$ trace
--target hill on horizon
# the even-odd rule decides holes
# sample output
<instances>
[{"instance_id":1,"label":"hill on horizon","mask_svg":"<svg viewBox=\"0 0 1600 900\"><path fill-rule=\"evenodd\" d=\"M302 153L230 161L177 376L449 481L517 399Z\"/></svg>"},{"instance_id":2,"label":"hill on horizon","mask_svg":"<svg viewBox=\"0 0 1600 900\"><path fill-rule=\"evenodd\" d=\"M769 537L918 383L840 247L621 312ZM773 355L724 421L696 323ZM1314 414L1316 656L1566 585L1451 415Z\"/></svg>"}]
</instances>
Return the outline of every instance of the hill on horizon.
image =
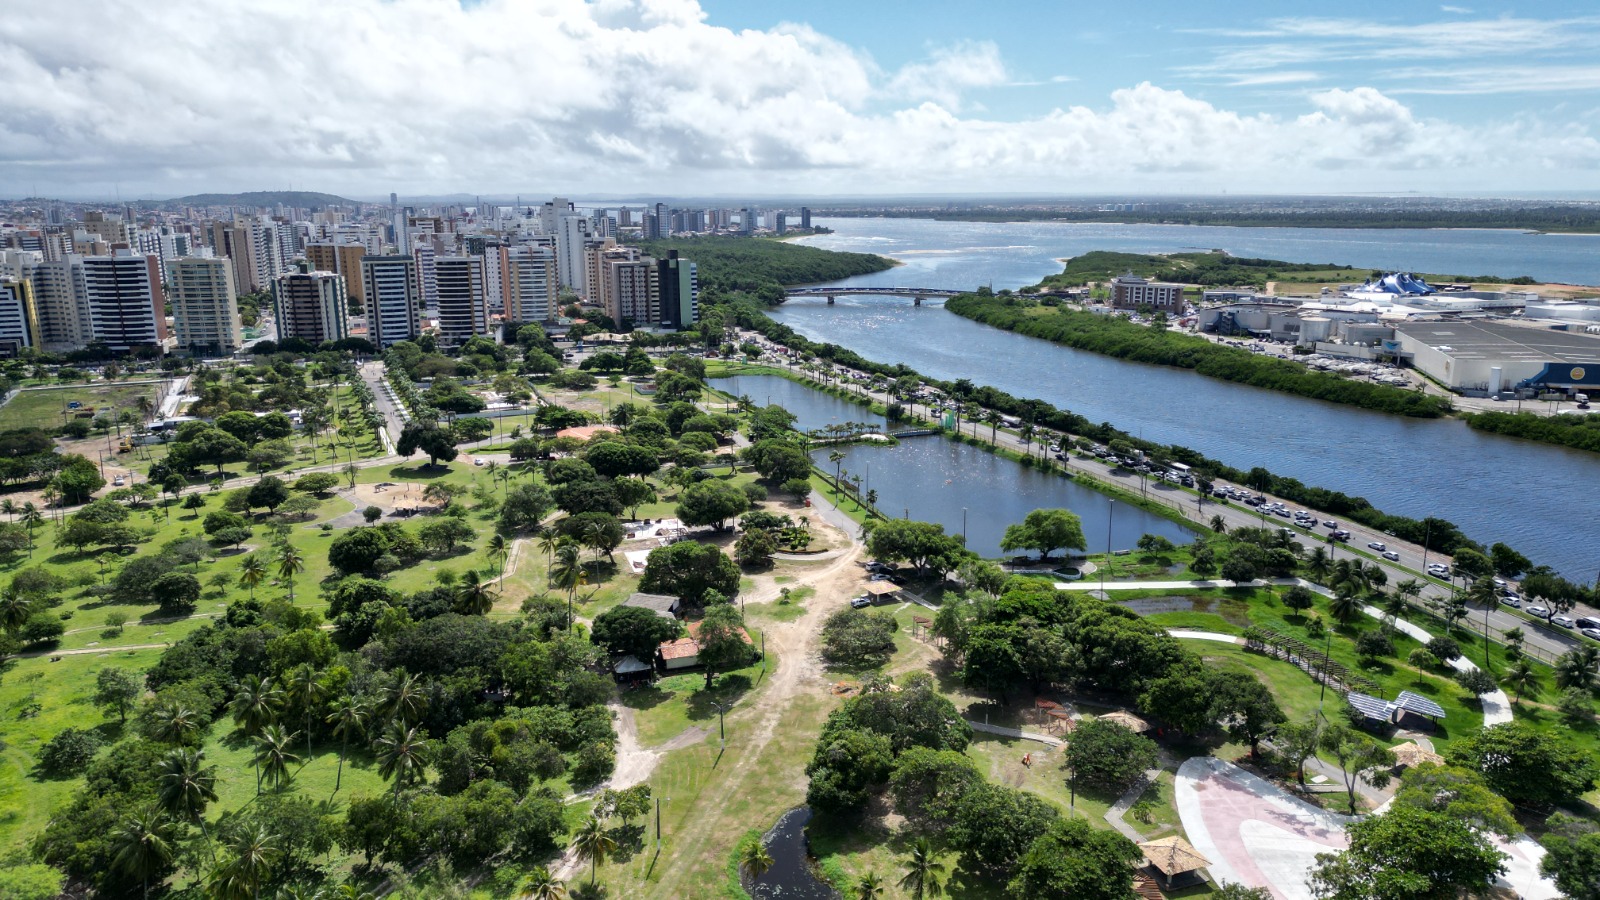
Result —
<instances>
[{"instance_id":1,"label":"hill on horizon","mask_svg":"<svg viewBox=\"0 0 1600 900\"><path fill-rule=\"evenodd\" d=\"M307 191L255 191L239 193L205 193L176 198L159 202L176 205L201 206L248 206L265 207L280 204L293 207L321 207L335 205L351 205L359 202L336 195Z\"/></svg>"}]
</instances>

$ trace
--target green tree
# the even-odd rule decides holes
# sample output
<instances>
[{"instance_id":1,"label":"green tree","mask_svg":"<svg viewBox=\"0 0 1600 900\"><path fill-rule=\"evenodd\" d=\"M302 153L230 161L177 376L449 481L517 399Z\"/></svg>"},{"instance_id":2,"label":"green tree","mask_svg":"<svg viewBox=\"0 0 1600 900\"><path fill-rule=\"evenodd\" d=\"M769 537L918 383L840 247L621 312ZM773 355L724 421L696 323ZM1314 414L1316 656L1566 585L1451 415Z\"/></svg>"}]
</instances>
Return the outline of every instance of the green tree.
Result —
<instances>
[{"instance_id":1,"label":"green tree","mask_svg":"<svg viewBox=\"0 0 1600 900\"><path fill-rule=\"evenodd\" d=\"M640 585L640 591L678 596L686 605L697 607L704 605L709 592L713 591L724 597L732 597L738 592L740 573L737 565L715 545L684 541L650 551Z\"/></svg>"},{"instance_id":2,"label":"green tree","mask_svg":"<svg viewBox=\"0 0 1600 900\"><path fill-rule=\"evenodd\" d=\"M741 490L729 483L718 479L711 479L693 484L683 492L676 509L677 517L689 526L711 525L716 532L726 531L728 520L735 518L750 509L750 502Z\"/></svg>"},{"instance_id":3,"label":"green tree","mask_svg":"<svg viewBox=\"0 0 1600 900\"><path fill-rule=\"evenodd\" d=\"M298 735L285 729L280 725L272 724L264 727L257 737L254 761L258 769L258 795L263 780L270 783L277 790L290 778L289 766L302 762L301 758L292 752L291 745Z\"/></svg>"},{"instance_id":4,"label":"green tree","mask_svg":"<svg viewBox=\"0 0 1600 900\"><path fill-rule=\"evenodd\" d=\"M733 604L716 604L707 609L697 634L699 649L698 659L705 672L707 689L711 688L717 674L743 667L752 658L752 649L743 627L743 616Z\"/></svg>"},{"instance_id":5,"label":"green tree","mask_svg":"<svg viewBox=\"0 0 1600 900\"><path fill-rule=\"evenodd\" d=\"M758 879L770 869L774 862L765 845L761 839L757 838L745 842L740 851L739 858L739 867L742 872L753 881Z\"/></svg>"},{"instance_id":6,"label":"green tree","mask_svg":"<svg viewBox=\"0 0 1600 900\"><path fill-rule=\"evenodd\" d=\"M1054 550L1063 548L1082 549L1086 546L1079 517L1067 509L1037 509L1028 514L1020 525L1008 526L1001 542L1001 550L1008 552L1017 549L1038 549L1042 559L1047 559Z\"/></svg>"},{"instance_id":7,"label":"green tree","mask_svg":"<svg viewBox=\"0 0 1600 900\"><path fill-rule=\"evenodd\" d=\"M1544 806L1569 804L1594 787L1597 776L1597 764L1592 755L1581 750L1568 741L1553 734L1537 730L1520 721L1496 725L1465 736L1452 744L1447 754L1452 763L1477 772L1489 788L1514 803Z\"/></svg>"},{"instance_id":8,"label":"green tree","mask_svg":"<svg viewBox=\"0 0 1600 900\"><path fill-rule=\"evenodd\" d=\"M96 677L96 688L93 699L95 705L117 713L121 722L126 722L127 714L144 690L142 678L124 669L108 666L99 670Z\"/></svg>"},{"instance_id":9,"label":"green tree","mask_svg":"<svg viewBox=\"0 0 1600 900\"><path fill-rule=\"evenodd\" d=\"M1466 821L1479 830L1493 832L1509 839L1522 832L1511 805L1503 798L1491 791L1476 772L1460 767L1430 763L1423 763L1406 770L1401 776L1394 803L1444 814L1455 820Z\"/></svg>"},{"instance_id":10,"label":"green tree","mask_svg":"<svg viewBox=\"0 0 1600 900\"><path fill-rule=\"evenodd\" d=\"M112 863L116 870L143 883L143 897L148 900L151 878L163 878L170 868L175 855L176 831L158 807L151 806L140 809L121 823L113 837L114 855Z\"/></svg>"},{"instance_id":11,"label":"green tree","mask_svg":"<svg viewBox=\"0 0 1600 900\"><path fill-rule=\"evenodd\" d=\"M423 737L420 727L407 727L403 721L395 721L388 732L377 740L377 753L380 777L394 782L394 801L398 803L402 787L411 782L421 780L433 742Z\"/></svg>"},{"instance_id":12,"label":"green tree","mask_svg":"<svg viewBox=\"0 0 1600 900\"><path fill-rule=\"evenodd\" d=\"M927 897L937 897L943 893L943 877L947 868L938 859L938 855L931 841L925 836L919 836L912 844L906 859L905 873L898 883L899 887L911 894L912 900L923 900Z\"/></svg>"},{"instance_id":13,"label":"green tree","mask_svg":"<svg viewBox=\"0 0 1600 900\"><path fill-rule=\"evenodd\" d=\"M591 630L591 641L605 648L612 656L631 655L640 661L652 659L657 647L663 642L676 639L682 632L682 626L676 619L661 616L652 610L639 607L617 606L595 617Z\"/></svg>"},{"instance_id":14,"label":"green tree","mask_svg":"<svg viewBox=\"0 0 1600 900\"><path fill-rule=\"evenodd\" d=\"M603 864L607 856L616 850L616 842L605 829L600 819L592 817L573 835L572 845L579 858L591 862L591 877L590 884L594 885L599 865Z\"/></svg>"},{"instance_id":15,"label":"green tree","mask_svg":"<svg viewBox=\"0 0 1600 900\"><path fill-rule=\"evenodd\" d=\"M249 596L253 601L254 589L266 579L268 574L267 568L258 556L252 553L243 560L240 567L239 582L242 586L246 586L249 592Z\"/></svg>"},{"instance_id":16,"label":"green tree","mask_svg":"<svg viewBox=\"0 0 1600 900\"><path fill-rule=\"evenodd\" d=\"M1441 813L1398 805L1384 815L1368 817L1348 825L1349 849L1339 854L1319 854L1310 881L1314 895L1325 900L1455 900L1462 895L1481 896L1488 892L1492 879L1504 872L1504 855L1492 847L1485 836L1468 823Z\"/></svg>"},{"instance_id":17,"label":"green tree","mask_svg":"<svg viewBox=\"0 0 1600 900\"><path fill-rule=\"evenodd\" d=\"M1008 893L1019 900L1126 900L1130 898L1134 864L1143 858L1143 853L1132 841L1112 831L1093 829L1083 819L1056 820L1046 832L1033 841L1019 863L1017 873L1008 886Z\"/></svg>"},{"instance_id":18,"label":"green tree","mask_svg":"<svg viewBox=\"0 0 1600 900\"><path fill-rule=\"evenodd\" d=\"M1540 865L1540 874L1552 879L1563 895L1571 900L1600 900L1600 832L1592 821L1557 812L1547 822L1547 832L1540 840L1547 853Z\"/></svg>"},{"instance_id":19,"label":"green tree","mask_svg":"<svg viewBox=\"0 0 1600 900\"><path fill-rule=\"evenodd\" d=\"M204 754L201 750L185 747L170 749L161 759L158 769L157 799L163 810L175 819L198 825L209 843L209 836L204 816L207 806L218 799L215 789L216 779L216 767L204 765Z\"/></svg>"},{"instance_id":20,"label":"green tree","mask_svg":"<svg viewBox=\"0 0 1600 900\"><path fill-rule=\"evenodd\" d=\"M1387 785L1391 777L1389 771L1395 761L1392 752L1360 733L1346 726L1334 724L1323 730L1320 744L1322 750L1328 753L1339 767L1346 787L1350 814L1355 815L1357 811L1357 787L1362 781L1379 789Z\"/></svg>"},{"instance_id":21,"label":"green tree","mask_svg":"<svg viewBox=\"0 0 1600 900\"><path fill-rule=\"evenodd\" d=\"M336 777L335 794L339 791L342 784L342 769L347 757L349 743L352 738L360 739L365 733L367 723L371 713L369 705L363 700L347 693L340 696L325 720L332 728L333 733L340 741L340 757Z\"/></svg>"},{"instance_id":22,"label":"green tree","mask_svg":"<svg viewBox=\"0 0 1600 900\"><path fill-rule=\"evenodd\" d=\"M852 900L878 900L884 895L885 889L881 876L874 872L868 872L858 876L852 890Z\"/></svg>"},{"instance_id":23,"label":"green tree","mask_svg":"<svg viewBox=\"0 0 1600 900\"><path fill-rule=\"evenodd\" d=\"M277 568L279 576L284 582L288 590L288 599L291 606L294 601L294 578L305 569L305 563L299 552L293 545L286 543L279 550L277 558Z\"/></svg>"},{"instance_id":24,"label":"green tree","mask_svg":"<svg viewBox=\"0 0 1600 900\"><path fill-rule=\"evenodd\" d=\"M1087 719L1074 730L1061 764L1079 783L1113 794L1126 790L1143 778L1146 771L1156 767L1158 759L1155 743L1117 723L1099 719Z\"/></svg>"}]
</instances>

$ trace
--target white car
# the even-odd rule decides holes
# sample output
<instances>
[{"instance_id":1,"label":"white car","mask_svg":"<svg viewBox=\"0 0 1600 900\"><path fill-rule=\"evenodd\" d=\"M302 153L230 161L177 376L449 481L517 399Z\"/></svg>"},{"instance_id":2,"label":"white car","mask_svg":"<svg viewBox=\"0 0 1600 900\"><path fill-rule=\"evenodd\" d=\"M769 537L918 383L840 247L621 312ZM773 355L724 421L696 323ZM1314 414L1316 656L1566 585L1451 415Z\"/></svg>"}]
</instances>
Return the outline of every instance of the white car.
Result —
<instances>
[{"instance_id":1,"label":"white car","mask_svg":"<svg viewBox=\"0 0 1600 900\"><path fill-rule=\"evenodd\" d=\"M1384 551L1381 555L1387 560L1399 562L1400 558L1400 555L1394 551Z\"/></svg>"},{"instance_id":2,"label":"white car","mask_svg":"<svg viewBox=\"0 0 1600 900\"><path fill-rule=\"evenodd\" d=\"M1370 549L1381 552L1386 551L1387 547L1385 543L1377 541L1371 541L1366 545L1368 549Z\"/></svg>"},{"instance_id":3,"label":"white car","mask_svg":"<svg viewBox=\"0 0 1600 900\"><path fill-rule=\"evenodd\" d=\"M113 480L113 486L119 487L125 485L125 480L123 476L116 476Z\"/></svg>"},{"instance_id":4,"label":"white car","mask_svg":"<svg viewBox=\"0 0 1600 900\"><path fill-rule=\"evenodd\" d=\"M1566 616L1554 616L1549 620L1552 624L1562 628L1570 629L1574 627L1574 623L1572 619Z\"/></svg>"}]
</instances>

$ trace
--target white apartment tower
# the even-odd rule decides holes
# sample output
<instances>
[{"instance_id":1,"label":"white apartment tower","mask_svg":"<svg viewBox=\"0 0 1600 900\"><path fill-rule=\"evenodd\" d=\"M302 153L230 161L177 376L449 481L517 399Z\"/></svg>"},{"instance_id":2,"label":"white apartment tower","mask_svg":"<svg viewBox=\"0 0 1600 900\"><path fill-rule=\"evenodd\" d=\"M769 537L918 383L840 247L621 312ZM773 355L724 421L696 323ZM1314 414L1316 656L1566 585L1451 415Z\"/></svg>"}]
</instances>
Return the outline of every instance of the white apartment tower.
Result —
<instances>
[{"instance_id":1,"label":"white apartment tower","mask_svg":"<svg viewBox=\"0 0 1600 900\"><path fill-rule=\"evenodd\" d=\"M366 293L369 340L381 350L400 341L415 339L420 331L420 304L416 261L410 255L366 256L361 261L364 289Z\"/></svg>"},{"instance_id":2,"label":"white apartment tower","mask_svg":"<svg viewBox=\"0 0 1600 900\"><path fill-rule=\"evenodd\" d=\"M30 282L23 279L0 279L0 355L14 357L23 349L37 347L39 340L39 326Z\"/></svg>"},{"instance_id":3,"label":"white apartment tower","mask_svg":"<svg viewBox=\"0 0 1600 900\"><path fill-rule=\"evenodd\" d=\"M164 298L154 258L123 249L115 251L112 256L83 258L84 280L91 331L94 339L116 352L123 353L142 348L159 348L166 337Z\"/></svg>"},{"instance_id":4,"label":"white apartment tower","mask_svg":"<svg viewBox=\"0 0 1600 900\"><path fill-rule=\"evenodd\" d=\"M172 308L177 347L196 355L226 355L237 351L244 344L231 263L227 259L186 257L171 260L166 264L168 293Z\"/></svg>"},{"instance_id":5,"label":"white apartment tower","mask_svg":"<svg viewBox=\"0 0 1600 900\"><path fill-rule=\"evenodd\" d=\"M505 322L521 324L549 321L554 318L559 300L559 289L555 254L549 247L522 245L507 249L506 258L505 299Z\"/></svg>"},{"instance_id":6,"label":"white apartment tower","mask_svg":"<svg viewBox=\"0 0 1600 900\"><path fill-rule=\"evenodd\" d=\"M434 260L437 283L438 326L441 343L448 347L458 347L474 336L488 333L488 310L485 291L484 259L477 256L444 256Z\"/></svg>"}]
</instances>

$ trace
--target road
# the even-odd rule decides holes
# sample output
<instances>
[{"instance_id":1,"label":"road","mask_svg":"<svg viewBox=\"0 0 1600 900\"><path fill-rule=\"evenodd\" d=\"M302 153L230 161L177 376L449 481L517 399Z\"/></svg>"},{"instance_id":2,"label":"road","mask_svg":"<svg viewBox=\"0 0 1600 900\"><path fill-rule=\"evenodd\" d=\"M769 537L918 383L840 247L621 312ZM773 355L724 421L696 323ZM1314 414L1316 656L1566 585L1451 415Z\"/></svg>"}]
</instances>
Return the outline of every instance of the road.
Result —
<instances>
[{"instance_id":1,"label":"road","mask_svg":"<svg viewBox=\"0 0 1600 900\"><path fill-rule=\"evenodd\" d=\"M399 439L402 426L407 419L393 395L385 377L385 364L381 361L372 361L362 365L359 370L361 378L370 391L374 399L374 405L383 418L384 430L380 435L387 450L392 454Z\"/></svg>"},{"instance_id":2,"label":"road","mask_svg":"<svg viewBox=\"0 0 1600 900\"><path fill-rule=\"evenodd\" d=\"M1220 515L1227 528L1275 526L1297 531L1304 546L1324 545L1331 559L1354 559L1383 568L1390 588L1402 580L1415 579L1424 585L1420 599L1442 601L1455 593L1449 582L1424 575L1428 563L1452 564L1450 558L1354 522L1338 521L1339 527L1352 532L1348 544L1328 541L1328 528L1305 529L1294 525L1292 519L1280 517L1243 504L1202 497L1194 491L1147 478L1093 458L1075 456L1057 463L1071 472L1136 493L1171 507L1199 526L1209 527L1212 517ZM1492 608L1472 607L1468 623L1481 634L1486 623L1492 638L1512 628L1521 628L1531 654L1549 660L1585 642L1573 633L1497 607ZM1041 456L1047 453L1039 441L1025 442L1018 435L1002 428L995 436L999 444L1009 450ZM936 422L942 420L942 412L923 403L908 403L910 414ZM992 434L987 423L960 422L961 430L987 442ZM762 363L777 364L800 376L814 378L776 352ZM1382 558L1377 551L1367 549L1368 542L1380 542L1400 557L1396 562ZM883 392L854 388L880 403L904 402ZM1292 509L1306 509L1320 521L1335 520L1334 516L1284 501ZM777 348L763 337L752 333L748 338L767 348ZM1596 614L1582 605L1570 614L1575 616ZM841 373L860 375L840 367L833 368L836 379Z\"/></svg>"}]
</instances>

